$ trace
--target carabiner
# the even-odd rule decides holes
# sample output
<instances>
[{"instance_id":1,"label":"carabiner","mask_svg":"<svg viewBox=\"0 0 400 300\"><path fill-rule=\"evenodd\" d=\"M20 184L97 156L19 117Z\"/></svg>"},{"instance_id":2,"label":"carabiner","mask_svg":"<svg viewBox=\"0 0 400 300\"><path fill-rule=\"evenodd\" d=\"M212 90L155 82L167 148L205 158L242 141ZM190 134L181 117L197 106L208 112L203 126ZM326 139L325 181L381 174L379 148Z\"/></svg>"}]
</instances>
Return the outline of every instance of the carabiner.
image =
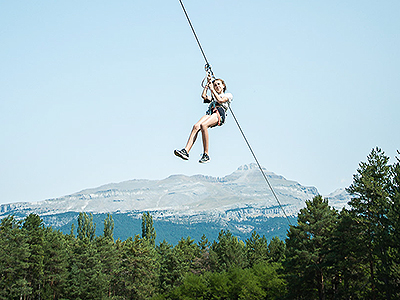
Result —
<instances>
[{"instance_id":1,"label":"carabiner","mask_svg":"<svg viewBox=\"0 0 400 300\"><path fill-rule=\"evenodd\" d=\"M207 73L207 74L203 80L202 80L201 84L202 88L205 88L204 82L207 80L208 75L211 75L212 81L212 82L215 81L215 77L211 68L211 64L210 66L207 62L205 65L205 70Z\"/></svg>"}]
</instances>

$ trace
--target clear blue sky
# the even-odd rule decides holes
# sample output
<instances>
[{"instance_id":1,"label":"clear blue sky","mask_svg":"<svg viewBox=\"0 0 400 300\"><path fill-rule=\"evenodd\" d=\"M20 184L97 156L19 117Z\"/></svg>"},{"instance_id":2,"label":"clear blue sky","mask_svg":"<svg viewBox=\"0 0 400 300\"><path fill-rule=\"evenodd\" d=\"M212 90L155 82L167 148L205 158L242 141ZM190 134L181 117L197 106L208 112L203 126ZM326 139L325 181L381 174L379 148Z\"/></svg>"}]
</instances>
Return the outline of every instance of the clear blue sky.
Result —
<instances>
[{"instance_id":1,"label":"clear blue sky","mask_svg":"<svg viewBox=\"0 0 400 300\"><path fill-rule=\"evenodd\" d=\"M202 150L200 138L192 149L190 161L184 162L173 156L173 150L184 146L193 123L200 118L206 109L200 99L204 62L178 1L8 1L0 0L0 203L41 200L58 197L103 184L133 179L162 179L173 174L201 174L222 177L234 171L241 165L254 161L230 114L224 127L210 130L210 164L198 164ZM233 109L261 164L269 170L307 186L314 186L325 195L341 187L349 186L360 161L364 161L373 147L380 146L392 159L400 145L400 71L400 1L343 1L271 1L185 0L184 3L215 74L225 79L228 89L234 96Z\"/></svg>"}]
</instances>

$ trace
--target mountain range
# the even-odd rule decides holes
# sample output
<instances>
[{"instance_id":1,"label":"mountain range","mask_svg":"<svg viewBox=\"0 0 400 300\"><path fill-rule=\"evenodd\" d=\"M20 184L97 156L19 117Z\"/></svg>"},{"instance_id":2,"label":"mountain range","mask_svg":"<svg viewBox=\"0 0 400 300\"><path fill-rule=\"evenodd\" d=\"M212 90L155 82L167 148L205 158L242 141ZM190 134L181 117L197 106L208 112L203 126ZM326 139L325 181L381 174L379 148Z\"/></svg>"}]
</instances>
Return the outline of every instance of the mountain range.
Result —
<instances>
[{"instance_id":1,"label":"mountain range","mask_svg":"<svg viewBox=\"0 0 400 300\"><path fill-rule=\"evenodd\" d=\"M281 176L263 169L280 203L278 203L256 164L248 164L240 167L232 174L222 177L216 177L200 175L189 176L183 175L173 175L161 180L131 180L118 183L112 183L58 198L35 202L27 202L4 204L0 206L0 218L12 214L21 219L31 213L36 213L43 218L45 224L68 233L71 229L71 224L76 223L76 217L81 212L92 213L97 226L97 234L101 234L101 223L107 213L111 213L115 223L115 237L123 240L130 236L140 233L141 215L145 212L151 212L158 241L165 239L171 243L176 243L180 238L188 236L198 239L204 234L211 240L216 238L221 229L229 230L243 240L249 237L254 230L268 238L276 236L284 239L289 224L294 222L300 209L304 207L306 201L319 194L315 187L305 187L294 181L288 180ZM331 206L339 210L346 205L350 197L344 189L339 189L325 197Z\"/></svg>"}]
</instances>

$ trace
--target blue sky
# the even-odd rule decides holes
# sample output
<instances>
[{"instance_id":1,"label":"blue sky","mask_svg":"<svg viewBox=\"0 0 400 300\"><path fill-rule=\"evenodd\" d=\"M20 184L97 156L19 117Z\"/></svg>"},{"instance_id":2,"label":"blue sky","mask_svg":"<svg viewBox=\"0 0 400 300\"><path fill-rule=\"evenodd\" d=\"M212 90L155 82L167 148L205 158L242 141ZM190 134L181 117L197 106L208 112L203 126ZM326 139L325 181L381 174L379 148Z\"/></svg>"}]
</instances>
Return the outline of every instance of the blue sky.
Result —
<instances>
[{"instance_id":1,"label":"blue sky","mask_svg":"<svg viewBox=\"0 0 400 300\"><path fill-rule=\"evenodd\" d=\"M202 151L200 138L195 145L187 163L173 156L173 150L184 146L192 126L207 109L200 99L204 62L178 1L0 1L0 6L0 191L0 203L41 200L58 197L103 184L133 179L162 179L173 174L225 176L253 159L230 114L224 127L210 130L210 164L202 165L197 162ZM269 1L185 0L185 5L203 47L217 77L225 79L228 89L234 95L233 110L262 165L269 170L307 186L314 186L325 195L341 187L349 186L360 161L364 161L373 147L380 146L392 159L400 147L399 129L400 93L400 1Z\"/></svg>"}]
</instances>

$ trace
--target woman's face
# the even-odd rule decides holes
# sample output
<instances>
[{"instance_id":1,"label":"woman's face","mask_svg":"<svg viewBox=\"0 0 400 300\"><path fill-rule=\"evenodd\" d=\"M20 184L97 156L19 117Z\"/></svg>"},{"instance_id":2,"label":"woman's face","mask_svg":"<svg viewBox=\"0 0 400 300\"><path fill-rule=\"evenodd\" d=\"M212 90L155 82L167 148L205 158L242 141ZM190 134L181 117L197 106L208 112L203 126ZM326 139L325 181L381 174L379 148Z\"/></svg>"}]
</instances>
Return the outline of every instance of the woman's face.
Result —
<instances>
[{"instance_id":1,"label":"woman's face","mask_svg":"<svg viewBox=\"0 0 400 300\"><path fill-rule=\"evenodd\" d=\"M225 87L221 80L215 80L213 84L214 84L214 88L216 92L220 94L221 93L223 92Z\"/></svg>"}]
</instances>

